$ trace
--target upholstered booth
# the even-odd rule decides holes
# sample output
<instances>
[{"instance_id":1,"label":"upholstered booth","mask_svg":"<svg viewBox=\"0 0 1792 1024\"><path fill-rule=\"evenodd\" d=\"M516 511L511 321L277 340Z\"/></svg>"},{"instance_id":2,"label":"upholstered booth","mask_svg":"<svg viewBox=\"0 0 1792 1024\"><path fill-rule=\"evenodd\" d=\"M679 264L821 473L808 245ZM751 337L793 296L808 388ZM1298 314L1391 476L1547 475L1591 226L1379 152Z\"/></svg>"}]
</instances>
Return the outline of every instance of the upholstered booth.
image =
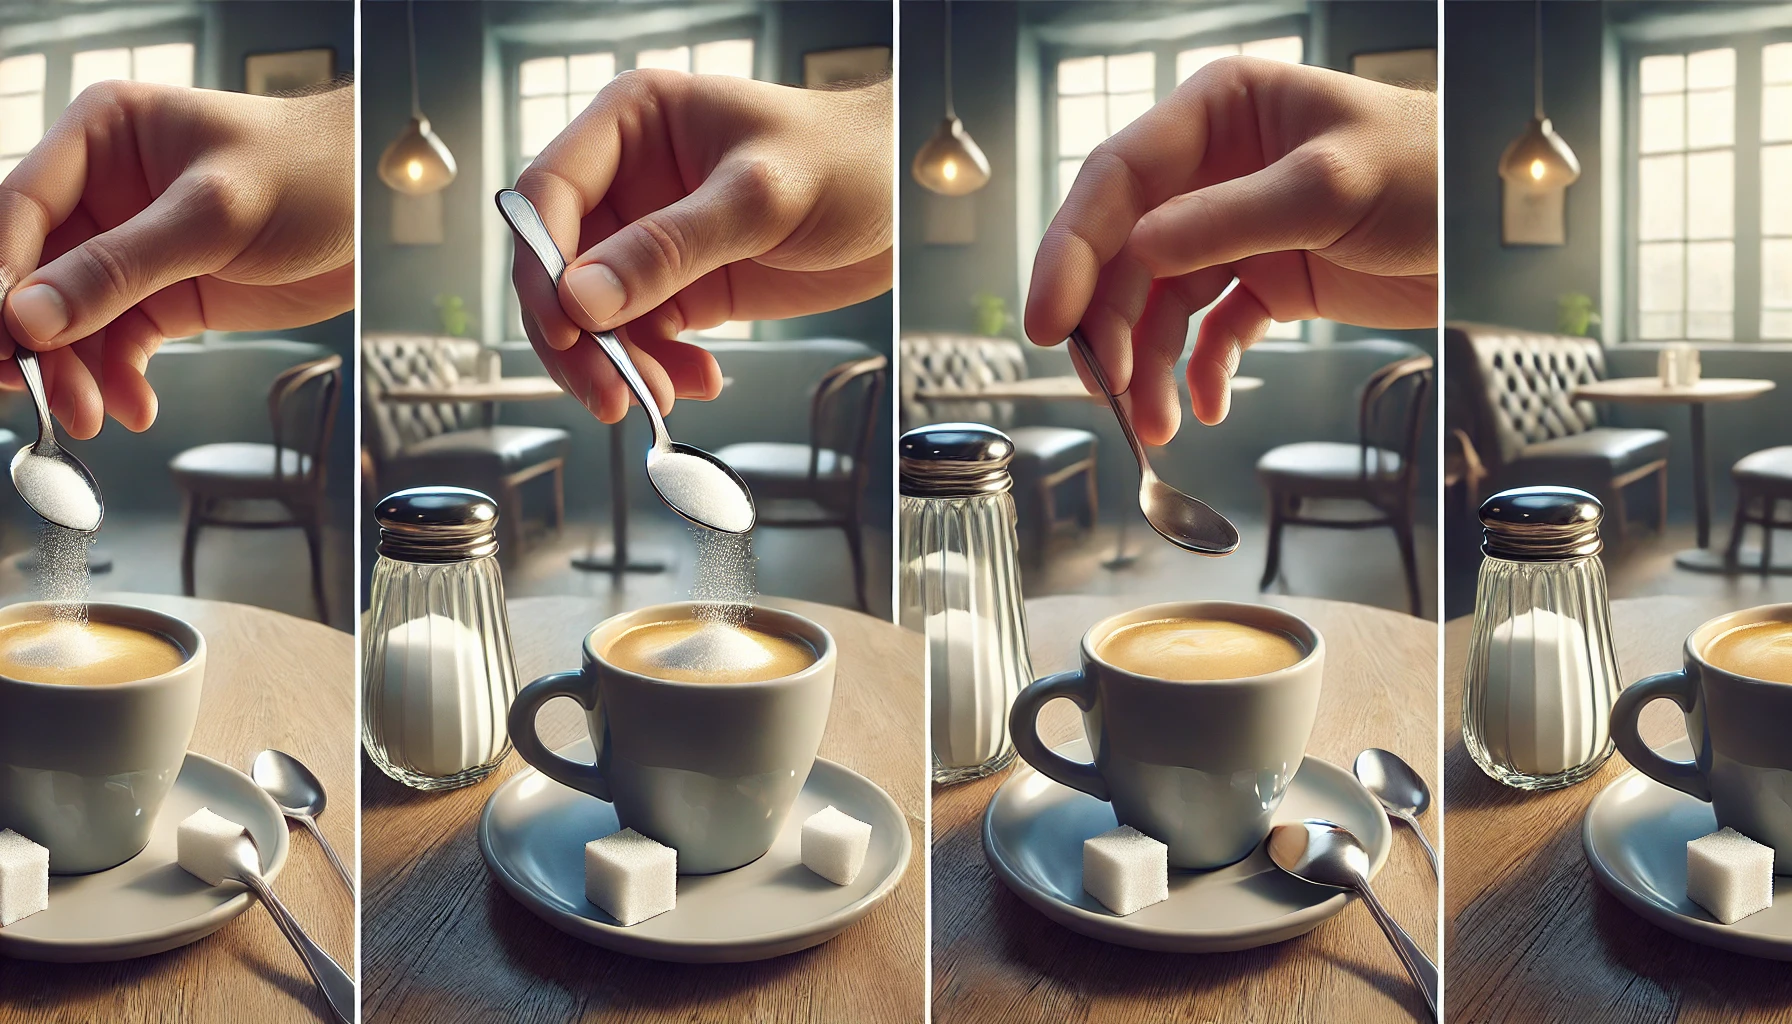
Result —
<instances>
[{"instance_id":1,"label":"upholstered booth","mask_svg":"<svg viewBox=\"0 0 1792 1024\"><path fill-rule=\"evenodd\" d=\"M1604 376L1604 351L1598 340L1540 333L1489 325L1455 322L1446 326L1446 360L1455 389L1452 396L1466 407L1465 437L1457 440L1470 446L1464 457L1481 468L1479 478L1487 491L1522 485L1557 484L1583 488L1601 499L1620 539L1626 534L1625 487L1655 475L1660 528L1665 529L1668 434L1656 429L1602 426L1595 403L1572 400L1574 388ZM1476 504L1484 494L1473 494L1469 501Z\"/></svg>"},{"instance_id":2,"label":"upholstered booth","mask_svg":"<svg viewBox=\"0 0 1792 1024\"><path fill-rule=\"evenodd\" d=\"M1088 430L1055 426L1014 426L1014 402L973 398L975 392L989 385L1023 379L1028 373L1022 345L1010 339L947 333L904 334L901 340L902 421L904 430L931 422L966 421L985 423L1003 430L1013 439L1016 451L1012 467L1020 524L1035 557L1041 556L1059 523L1060 489L1069 490L1083 527L1092 527L1097 516L1096 435ZM922 398L922 393L939 391L963 392L968 397L941 401ZM1080 479L1080 488L1061 488Z\"/></svg>"},{"instance_id":3,"label":"upholstered booth","mask_svg":"<svg viewBox=\"0 0 1792 1024\"><path fill-rule=\"evenodd\" d=\"M481 346L470 339L371 333L362 337L363 447L371 458L378 491L386 493L412 486L439 484L469 487L491 495L499 504L501 549L513 555L522 551L522 485L543 475L551 477L553 496L548 522L557 529L564 519L563 469L569 438L567 431L553 427L505 425L488 421L486 409L467 403L409 403L386 400L385 391L402 386L442 386L475 374Z\"/></svg>"}]
</instances>

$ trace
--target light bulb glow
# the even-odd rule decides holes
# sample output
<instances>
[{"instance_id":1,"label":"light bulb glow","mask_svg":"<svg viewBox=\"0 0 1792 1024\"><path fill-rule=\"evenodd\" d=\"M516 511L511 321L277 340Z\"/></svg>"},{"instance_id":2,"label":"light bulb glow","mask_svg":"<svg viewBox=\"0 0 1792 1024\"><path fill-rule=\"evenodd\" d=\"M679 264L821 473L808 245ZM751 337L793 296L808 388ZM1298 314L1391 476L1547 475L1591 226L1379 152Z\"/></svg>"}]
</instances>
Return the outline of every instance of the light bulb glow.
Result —
<instances>
[{"instance_id":1,"label":"light bulb glow","mask_svg":"<svg viewBox=\"0 0 1792 1024\"><path fill-rule=\"evenodd\" d=\"M958 171L957 165L955 161L948 159L943 164L941 169L943 177L948 181L952 181L956 179Z\"/></svg>"},{"instance_id":2,"label":"light bulb glow","mask_svg":"<svg viewBox=\"0 0 1792 1024\"><path fill-rule=\"evenodd\" d=\"M410 160L406 166L406 173L409 179L414 182L421 180L423 172L422 164L416 160Z\"/></svg>"},{"instance_id":3,"label":"light bulb glow","mask_svg":"<svg viewBox=\"0 0 1792 1024\"><path fill-rule=\"evenodd\" d=\"M1545 166L1542 160L1538 159L1534 159L1529 166L1529 171L1533 180L1540 180L1544 177L1545 171Z\"/></svg>"}]
</instances>

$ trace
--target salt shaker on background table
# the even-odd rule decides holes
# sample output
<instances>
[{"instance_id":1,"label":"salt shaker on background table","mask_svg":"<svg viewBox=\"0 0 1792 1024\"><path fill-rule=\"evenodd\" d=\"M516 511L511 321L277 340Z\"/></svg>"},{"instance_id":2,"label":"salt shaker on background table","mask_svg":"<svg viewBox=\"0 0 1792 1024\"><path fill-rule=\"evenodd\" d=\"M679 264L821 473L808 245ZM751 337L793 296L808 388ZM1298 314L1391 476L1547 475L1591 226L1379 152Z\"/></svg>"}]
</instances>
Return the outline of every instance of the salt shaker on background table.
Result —
<instances>
[{"instance_id":1,"label":"salt shaker on background table","mask_svg":"<svg viewBox=\"0 0 1792 1024\"><path fill-rule=\"evenodd\" d=\"M385 774L414 789L437 790L469 785L488 776L511 750L505 719L519 689L497 554L495 502L480 492L455 487L420 487L388 495L374 510L381 531L363 646L362 743L368 755Z\"/></svg>"},{"instance_id":2,"label":"salt shaker on background table","mask_svg":"<svg viewBox=\"0 0 1792 1024\"><path fill-rule=\"evenodd\" d=\"M1603 508L1591 494L1572 488L1545 486L1512 489L1492 496L1480 508L1484 542L1463 701L1463 740L1473 760L1490 778L1518 789L1547 790L1575 784L1594 774L1615 749L1609 733L1610 711L1620 689L1599 531Z\"/></svg>"},{"instance_id":3,"label":"salt shaker on background table","mask_svg":"<svg viewBox=\"0 0 1792 1024\"><path fill-rule=\"evenodd\" d=\"M995 428L973 422L928 425L905 433L899 442L902 597L900 624L926 635L926 682L931 695L932 779L946 784L982 777L1005 768L1016 756L1007 728L1010 707L1018 693L1032 681L1019 573L1016 516L1009 465L1015 452L1012 440Z\"/></svg>"}]
</instances>

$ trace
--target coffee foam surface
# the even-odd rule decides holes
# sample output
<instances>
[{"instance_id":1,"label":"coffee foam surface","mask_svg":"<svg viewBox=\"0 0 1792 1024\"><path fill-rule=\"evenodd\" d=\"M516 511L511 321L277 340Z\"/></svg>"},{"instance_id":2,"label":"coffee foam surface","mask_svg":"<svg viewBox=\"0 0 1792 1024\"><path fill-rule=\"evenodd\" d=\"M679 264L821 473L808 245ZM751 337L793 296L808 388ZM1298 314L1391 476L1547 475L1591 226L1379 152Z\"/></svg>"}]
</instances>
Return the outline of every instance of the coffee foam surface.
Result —
<instances>
[{"instance_id":1,"label":"coffee foam surface","mask_svg":"<svg viewBox=\"0 0 1792 1024\"><path fill-rule=\"evenodd\" d=\"M171 671L185 660L185 652L161 635L110 623L49 619L18 622L0 626L0 673L31 682L80 685L108 685L150 678Z\"/></svg>"},{"instance_id":2,"label":"coffee foam surface","mask_svg":"<svg viewBox=\"0 0 1792 1024\"><path fill-rule=\"evenodd\" d=\"M618 667L668 681L721 683L763 681L793 674L815 662L815 651L799 638L724 622L693 619L644 624L634 627L611 639L602 652L605 659Z\"/></svg>"},{"instance_id":3,"label":"coffee foam surface","mask_svg":"<svg viewBox=\"0 0 1792 1024\"><path fill-rule=\"evenodd\" d=\"M661 669L706 673L744 672L762 668L772 660L773 655L743 630L724 622L708 622L691 634L648 654L653 663Z\"/></svg>"},{"instance_id":4,"label":"coffee foam surface","mask_svg":"<svg viewBox=\"0 0 1792 1024\"><path fill-rule=\"evenodd\" d=\"M1770 621L1749 623L1726 630L1706 646L1706 659L1719 667L1740 675L1776 683L1792 683L1792 623Z\"/></svg>"}]
</instances>

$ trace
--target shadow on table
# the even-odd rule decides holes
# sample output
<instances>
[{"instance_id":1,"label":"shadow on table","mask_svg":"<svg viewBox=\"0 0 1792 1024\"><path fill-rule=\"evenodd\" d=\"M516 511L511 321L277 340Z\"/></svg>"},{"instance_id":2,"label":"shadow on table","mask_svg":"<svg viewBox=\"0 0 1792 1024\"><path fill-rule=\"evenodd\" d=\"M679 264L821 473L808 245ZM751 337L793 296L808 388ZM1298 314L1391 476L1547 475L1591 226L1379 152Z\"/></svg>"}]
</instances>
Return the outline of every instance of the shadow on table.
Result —
<instances>
[{"instance_id":1,"label":"shadow on table","mask_svg":"<svg viewBox=\"0 0 1792 1024\"><path fill-rule=\"evenodd\" d=\"M1608 954L1621 965L1672 993L1698 992L1701 1004L1724 1006L1722 1018L1753 1021L1777 1010L1780 1020L1792 1019L1792 1006L1792 964L1712 948L1678 937L1644 920L1602 887L1595 879L1588 878L1594 889L1593 924Z\"/></svg>"}]
</instances>

